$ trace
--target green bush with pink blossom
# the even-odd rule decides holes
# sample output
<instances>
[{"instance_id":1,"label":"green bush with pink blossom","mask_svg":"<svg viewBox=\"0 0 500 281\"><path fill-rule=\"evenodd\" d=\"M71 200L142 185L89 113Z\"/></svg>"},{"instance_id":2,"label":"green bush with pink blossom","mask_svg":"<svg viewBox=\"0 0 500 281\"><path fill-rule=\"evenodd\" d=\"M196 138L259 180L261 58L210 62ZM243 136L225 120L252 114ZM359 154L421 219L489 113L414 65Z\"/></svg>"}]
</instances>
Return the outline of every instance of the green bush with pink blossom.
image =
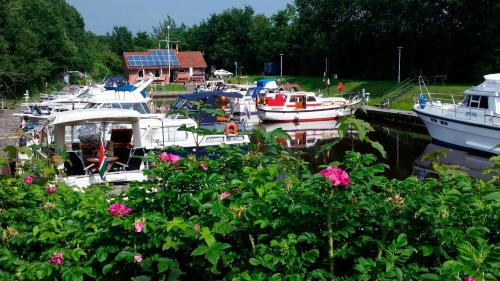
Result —
<instances>
[{"instance_id":1,"label":"green bush with pink blossom","mask_svg":"<svg viewBox=\"0 0 500 281\"><path fill-rule=\"evenodd\" d=\"M153 167L146 171L151 180L141 183L133 183L126 192L118 195L110 193L112 186L105 185L93 186L81 192L36 174L0 179L0 280L300 280L464 280L469 277L478 280L497 280L500 275L499 217L500 193L497 176L488 181L473 179L461 174L442 172L438 179L428 179L422 182L413 177L402 180L390 180L380 175L387 167L376 162L375 156L348 151L343 163L331 163L320 172L310 170L307 163L283 150L276 143L262 141L248 151L233 146L214 149L212 158L192 155L173 161L171 156L148 155ZM29 184L23 176L32 176Z\"/></svg>"}]
</instances>

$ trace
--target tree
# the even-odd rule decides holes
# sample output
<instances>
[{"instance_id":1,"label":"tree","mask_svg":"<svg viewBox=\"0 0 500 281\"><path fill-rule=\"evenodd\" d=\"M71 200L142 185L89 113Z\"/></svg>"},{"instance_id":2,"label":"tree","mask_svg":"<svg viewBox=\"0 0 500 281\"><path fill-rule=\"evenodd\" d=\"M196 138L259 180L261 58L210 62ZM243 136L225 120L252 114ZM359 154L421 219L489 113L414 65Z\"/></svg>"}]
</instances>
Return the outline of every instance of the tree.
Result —
<instances>
[{"instance_id":1,"label":"tree","mask_svg":"<svg viewBox=\"0 0 500 281\"><path fill-rule=\"evenodd\" d=\"M117 54L117 55L122 56L123 52L128 51L134 51L134 45L133 36L131 32L129 31L127 27L123 26L114 26L113 31L111 35L108 34L111 50Z\"/></svg>"}]
</instances>

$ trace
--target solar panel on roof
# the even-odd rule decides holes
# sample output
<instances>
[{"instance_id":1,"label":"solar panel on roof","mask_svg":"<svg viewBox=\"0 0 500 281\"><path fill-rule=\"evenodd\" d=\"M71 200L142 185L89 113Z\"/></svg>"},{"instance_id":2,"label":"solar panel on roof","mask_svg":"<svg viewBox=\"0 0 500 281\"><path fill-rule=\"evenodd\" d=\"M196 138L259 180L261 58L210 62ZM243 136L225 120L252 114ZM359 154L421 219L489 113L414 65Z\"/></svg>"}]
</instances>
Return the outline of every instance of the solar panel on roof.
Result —
<instances>
[{"instance_id":1,"label":"solar panel on roof","mask_svg":"<svg viewBox=\"0 0 500 281\"><path fill-rule=\"evenodd\" d=\"M173 50L165 50L150 50L149 55L132 55L127 57L127 59L129 66L154 66L179 65L179 61L176 52Z\"/></svg>"}]
</instances>

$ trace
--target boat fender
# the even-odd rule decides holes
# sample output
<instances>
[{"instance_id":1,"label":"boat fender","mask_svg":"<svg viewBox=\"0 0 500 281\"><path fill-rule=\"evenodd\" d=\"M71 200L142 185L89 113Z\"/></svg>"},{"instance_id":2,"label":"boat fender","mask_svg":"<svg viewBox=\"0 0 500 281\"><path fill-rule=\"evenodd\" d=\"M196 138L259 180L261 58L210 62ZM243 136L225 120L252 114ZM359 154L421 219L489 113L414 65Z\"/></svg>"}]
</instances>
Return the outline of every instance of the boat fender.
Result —
<instances>
[{"instance_id":1,"label":"boat fender","mask_svg":"<svg viewBox=\"0 0 500 281\"><path fill-rule=\"evenodd\" d=\"M418 101L419 105L421 109L424 109L426 105L426 99L425 95L421 94L420 95Z\"/></svg>"},{"instance_id":2,"label":"boat fender","mask_svg":"<svg viewBox=\"0 0 500 281\"><path fill-rule=\"evenodd\" d=\"M225 132L226 135L231 134L237 134L238 132L238 127L236 123L232 122L227 124L226 123Z\"/></svg>"}]
</instances>

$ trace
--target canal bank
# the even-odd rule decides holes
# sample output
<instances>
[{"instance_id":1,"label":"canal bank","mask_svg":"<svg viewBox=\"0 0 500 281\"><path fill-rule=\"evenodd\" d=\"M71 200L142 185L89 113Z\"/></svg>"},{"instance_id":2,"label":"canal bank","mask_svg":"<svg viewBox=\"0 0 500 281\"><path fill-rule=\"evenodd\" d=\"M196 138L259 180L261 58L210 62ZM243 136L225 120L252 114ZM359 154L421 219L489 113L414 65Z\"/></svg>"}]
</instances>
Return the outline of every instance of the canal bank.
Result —
<instances>
[{"instance_id":1,"label":"canal bank","mask_svg":"<svg viewBox=\"0 0 500 281\"><path fill-rule=\"evenodd\" d=\"M357 110L355 115L359 118L369 122L373 124L384 125L390 125L400 129L409 131L416 132L423 134L428 134L425 125L415 112L410 111L382 108L364 105L362 110Z\"/></svg>"}]
</instances>

